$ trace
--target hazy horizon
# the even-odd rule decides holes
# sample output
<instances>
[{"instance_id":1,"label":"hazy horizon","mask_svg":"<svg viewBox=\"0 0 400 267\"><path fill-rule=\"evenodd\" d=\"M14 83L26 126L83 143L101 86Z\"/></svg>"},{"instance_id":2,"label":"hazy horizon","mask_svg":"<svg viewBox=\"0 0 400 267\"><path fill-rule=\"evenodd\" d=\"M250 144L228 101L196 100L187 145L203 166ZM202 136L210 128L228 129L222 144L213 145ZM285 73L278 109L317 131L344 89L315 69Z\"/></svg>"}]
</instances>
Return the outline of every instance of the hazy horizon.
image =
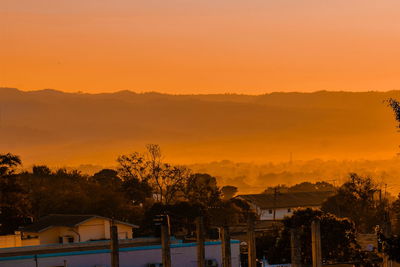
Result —
<instances>
[{"instance_id":1,"label":"hazy horizon","mask_svg":"<svg viewBox=\"0 0 400 267\"><path fill-rule=\"evenodd\" d=\"M107 91L103 91L77 90L71 89L63 90L55 88L40 88L34 89L24 88L20 88L9 86L0 86L0 89L16 89L23 92L33 92L48 91L52 91L70 94L86 94L90 95L103 94L111 94L125 92L130 92L136 94L152 94L150 93L160 94L181 96L200 95L227 95L260 96L272 94L289 94L293 93L306 94L310 94L322 92L326 92L339 93L343 92L348 93L369 93L374 92L381 93L400 92L400 88L398 89L386 89L376 90L372 89L358 90L333 90L325 89L309 91L294 90L290 91L281 91L277 90L267 91L263 91L252 93L244 92L246 91L240 92L241 91L235 92L225 91L210 93L199 91L200 92L187 93L183 92L177 93L165 91L149 90L120 89L116 89Z\"/></svg>"}]
</instances>

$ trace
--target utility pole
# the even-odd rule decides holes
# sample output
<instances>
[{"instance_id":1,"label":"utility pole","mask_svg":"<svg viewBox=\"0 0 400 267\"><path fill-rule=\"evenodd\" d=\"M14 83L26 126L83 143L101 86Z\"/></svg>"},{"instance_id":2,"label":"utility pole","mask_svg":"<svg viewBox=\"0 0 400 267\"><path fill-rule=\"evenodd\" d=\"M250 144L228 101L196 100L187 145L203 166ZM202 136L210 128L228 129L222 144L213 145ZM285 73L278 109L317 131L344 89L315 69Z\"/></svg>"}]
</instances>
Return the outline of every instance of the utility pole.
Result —
<instances>
[{"instance_id":1,"label":"utility pole","mask_svg":"<svg viewBox=\"0 0 400 267\"><path fill-rule=\"evenodd\" d=\"M219 228L221 229L221 238L222 258L222 266L225 267L232 267L231 258L231 252L230 239L229 226L225 223L223 227Z\"/></svg>"},{"instance_id":2,"label":"utility pole","mask_svg":"<svg viewBox=\"0 0 400 267\"><path fill-rule=\"evenodd\" d=\"M275 222L276 218L276 206L278 191L277 187L274 187L274 195L273 210L273 219Z\"/></svg>"},{"instance_id":3,"label":"utility pole","mask_svg":"<svg viewBox=\"0 0 400 267\"><path fill-rule=\"evenodd\" d=\"M311 224L311 228L312 234L311 232L312 240L312 267L321 267L322 265L322 259L321 244L320 227L320 223L318 220L314 220Z\"/></svg>"},{"instance_id":4,"label":"utility pole","mask_svg":"<svg viewBox=\"0 0 400 267\"><path fill-rule=\"evenodd\" d=\"M391 223L389 209L387 205L387 200L386 196L387 184L385 184L384 198L385 202L384 210L383 227L383 234L386 238L387 237L391 236ZM390 267L392 266L392 262L386 254L382 253L383 263L383 267ZM383 202L381 198L381 207L383 203Z\"/></svg>"},{"instance_id":5,"label":"utility pole","mask_svg":"<svg viewBox=\"0 0 400 267\"><path fill-rule=\"evenodd\" d=\"M248 267L256 267L256 251L255 232L255 220L253 214L249 213L248 218L248 223L247 221L248 227L247 232L248 238L247 242L248 256Z\"/></svg>"},{"instance_id":6,"label":"utility pole","mask_svg":"<svg viewBox=\"0 0 400 267\"><path fill-rule=\"evenodd\" d=\"M163 214L165 215L162 215L161 232L162 253L162 261L163 267L171 267L171 262L170 243L170 224L169 217L167 214Z\"/></svg>"},{"instance_id":7,"label":"utility pole","mask_svg":"<svg viewBox=\"0 0 400 267\"><path fill-rule=\"evenodd\" d=\"M204 267L205 265L205 248L204 243L205 239L204 234L204 221L203 216L200 216L196 218L196 226L197 246L197 257L198 267Z\"/></svg>"},{"instance_id":8,"label":"utility pole","mask_svg":"<svg viewBox=\"0 0 400 267\"><path fill-rule=\"evenodd\" d=\"M291 234L291 266L294 267L301 267L301 246L300 246L298 230L294 228L291 228L290 232Z\"/></svg>"},{"instance_id":9,"label":"utility pole","mask_svg":"<svg viewBox=\"0 0 400 267\"><path fill-rule=\"evenodd\" d=\"M117 226L115 225L113 220L112 220L110 228L111 240L111 266L114 267L119 267L119 252L118 237L118 233Z\"/></svg>"}]
</instances>

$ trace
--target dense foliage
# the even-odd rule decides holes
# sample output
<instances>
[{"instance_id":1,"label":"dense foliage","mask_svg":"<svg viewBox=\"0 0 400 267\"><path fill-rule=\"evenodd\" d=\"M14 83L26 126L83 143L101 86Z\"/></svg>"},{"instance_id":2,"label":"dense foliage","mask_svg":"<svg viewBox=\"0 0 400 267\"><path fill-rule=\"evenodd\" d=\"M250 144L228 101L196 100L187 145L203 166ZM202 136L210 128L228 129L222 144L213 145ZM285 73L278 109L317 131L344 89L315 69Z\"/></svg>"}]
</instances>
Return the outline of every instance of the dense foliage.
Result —
<instances>
[{"instance_id":1,"label":"dense foliage","mask_svg":"<svg viewBox=\"0 0 400 267\"><path fill-rule=\"evenodd\" d=\"M192 174L189 169L179 166L174 166L163 162L159 145L148 145L146 153L135 153L121 156L116 160L119 164L118 170L104 169L92 175L85 175L75 170L60 169L52 170L46 166L35 166L29 171L22 171L20 158L11 154L0 155L0 187L1 191L0 206L0 234L8 234L12 233L21 226L48 214L94 214L139 224L143 234L153 234L157 232L152 222L155 215L162 213L168 213L173 223L173 233L182 233L183 228L188 235L193 228L193 219L202 214L210 227L223 223L227 220L231 221L242 219L240 214L245 210L249 211L246 205L237 200L223 200L215 178L207 174L196 173Z\"/></svg>"},{"instance_id":2,"label":"dense foliage","mask_svg":"<svg viewBox=\"0 0 400 267\"><path fill-rule=\"evenodd\" d=\"M350 220L338 218L332 214L310 208L296 210L291 217L284 218L283 227L277 227L271 232L261 237L257 238L257 253L259 258L265 257L271 264L286 263L291 262L291 232L293 228L296 232L296 235L299 240L301 255L301 264L306 265L312 264L311 240L311 222L317 219L320 223L321 235L322 259L324 263L356 262L358 265L369 266L374 266L378 264L380 260L374 253L369 253L361 251L356 239L356 229L354 225Z\"/></svg>"},{"instance_id":3,"label":"dense foliage","mask_svg":"<svg viewBox=\"0 0 400 267\"><path fill-rule=\"evenodd\" d=\"M329 198L323 203L322 208L325 211L337 215L338 217L351 219L355 224L358 231L365 233L373 233L376 226L386 227L385 224L387 224L389 219L387 215L389 206L388 200L382 196L382 192L378 186L370 177L363 177L353 173L348 180L337 190L336 194Z\"/></svg>"},{"instance_id":4,"label":"dense foliage","mask_svg":"<svg viewBox=\"0 0 400 267\"><path fill-rule=\"evenodd\" d=\"M262 193L271 194L275 192L285 193L304 192L328 191L334 191L336 188L332 184L325 182L321 181L323 182L310 183L312 182L304 182L296 184L292 186L288 186L284 184L281 184L273 187L269 187Z\"/></svg>"}]
</instances>

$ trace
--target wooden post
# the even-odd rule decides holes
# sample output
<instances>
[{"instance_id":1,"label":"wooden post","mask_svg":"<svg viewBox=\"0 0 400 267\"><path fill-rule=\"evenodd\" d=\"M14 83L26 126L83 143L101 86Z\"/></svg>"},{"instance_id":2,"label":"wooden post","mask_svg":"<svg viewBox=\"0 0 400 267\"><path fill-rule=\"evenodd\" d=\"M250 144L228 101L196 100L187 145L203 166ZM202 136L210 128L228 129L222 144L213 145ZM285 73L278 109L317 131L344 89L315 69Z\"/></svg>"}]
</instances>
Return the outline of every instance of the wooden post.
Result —
<instances>
[{"instance_id":1,"label":"wooden post","mask_svg":"<svg viewBox=\"0 0 400 267\"><path fill-rule=\"evenodd\" d=\"M312 233L311 232L312 238L312 266L315 267L321 267L322 265L322 261L321 244L320 225L320 221L313 221L311 225L311 229Z\"/></svg>"},{"instance_id":2,"label":"wooden post","mask_svg":"<svg viewBox=\"0 0 400 267\"><path fill-rule=\"evenodd\" d=\"M118 233L117 226L112 222L111 227L110 225L111 243L111 266L114 267L119 267L119 252L118 237Z\"/></svg>"},{"instance_id":3,"label":"wooden post","mask_svg":"<svg viewBox=\"0 0 400 267\"><path fill-rule=\"evenodd\" d=\"M301 267L301 245L299 241L299 237L298 230L294 228L292 228L290 232L291 232L291 266L294 267Z\"/></svg>"},{"instance_id":4,"label":"wooden post","mask_svg":"<svg viewBox=\"0 0 400 267\"><path fill-rule=\"evenodd\" d=\"M35 265L37 267L39 266L38 262L38 258L36 254L34 255Z\"/></svg>"},{"instance_id":5,"label":"wooden post","mask_svg":"<svg viewBox=\"0 0 400 267\"><path fill-rule=\"evenodd\" d=\"M67 260L62 261L64 262L64 267L67 267Z\"/></svg>"},{"instance_id":6,"label":"wooden post","mask_svg":"<svg viewBox=\"0 0 400 267\"><path fill-rule=\"evenodd\" d=\"M170 243L170 229L169 216L167 215L163 215L163 219L161 225L161 232L162 252L162 261L163 267L171 267L171 262Z\"/></svg>"},{"instance_id":7,"label":"wooden post","mask_svg":"<svg viewBox=\"0 0 400 267\"><path fill-rule=\"evenodd\" d=\"M277 187L275 187L274 190L274 197L273 208L274 206L273 213L273 219L275 222L276 218L276 210L277 194L278 194Z\"/></svg>"},{"instance_id":8,"label":"wooden post","mask_svg":"<svg viewBox=\"0 0 400 267\"><path fill-rule=\"evenodd\" d=\"M222 267L232 267L231 260L231 252L230 239L229 226L227 225L225 225L219 229L221 229L221 238L222 258Z\"/></svg>"},{"instance_id":9,"label":"wooden post","mask_svg":"<svg viewBox=\"0 0 400 267\"><path fill-rule=\"evenodd\" d=\"M196 227L197 247L197 266L200 267L204 267L206 264L206 253L204 245L204 221L203 216L200 216L196 218Z\"/></svg>"},{"instance_id":10,"label":"wooden post","mask_svg":"<svg viewBox=\"0 0 400 267\"><path fill-rule=\"evenodd\" d=\"M247 234L248 238L247 242L248 254L248 267L256 267L256 251L255 232L255 221L253 217L254 216L249 215L248 218L248 225Z\"/></svg>"}]
</instances>

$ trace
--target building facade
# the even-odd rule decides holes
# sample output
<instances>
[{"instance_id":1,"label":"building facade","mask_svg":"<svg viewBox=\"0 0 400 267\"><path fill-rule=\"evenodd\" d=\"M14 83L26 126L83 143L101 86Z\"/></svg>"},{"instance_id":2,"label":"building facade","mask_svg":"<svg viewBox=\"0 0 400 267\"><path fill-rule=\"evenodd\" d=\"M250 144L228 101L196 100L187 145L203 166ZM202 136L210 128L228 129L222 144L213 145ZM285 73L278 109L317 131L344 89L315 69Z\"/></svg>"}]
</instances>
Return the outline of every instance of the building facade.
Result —
<instances>
[{"instance_id":1,"label":"building facade","mask_svg":"<svg viewBox=\"0 0 400 267\"><path fill-rule=\"evenodd\" d=\"M39 245L44 245L62 243L62 244L69 243L84 242L98 240L105 240L110 239L110 229L111 219L95 215L62 215L56 214L44 217L31 225L23 228L15 233L15 235L0 236L0 247L13 247ZM139 227L135 225L118 221L114 221L114 225L117 225L119 239L132 239L134 229Z\"/></svg>"},{"instance_id":2,"label":"building facade","mask_svg":"<svg viewBox=\"0 0 400 267\"><path fill-rule=\"evenodd\" d=\"M240 195L236 197L247 202L251 207L258 215L260 220L282 220L287 216L291 216L294 210L298 208L320 208L323 202L335 193L331 191L316 191L314 192L299 192L287 193L265 194L260 194Z\"/></svg>"}]
</instances>

